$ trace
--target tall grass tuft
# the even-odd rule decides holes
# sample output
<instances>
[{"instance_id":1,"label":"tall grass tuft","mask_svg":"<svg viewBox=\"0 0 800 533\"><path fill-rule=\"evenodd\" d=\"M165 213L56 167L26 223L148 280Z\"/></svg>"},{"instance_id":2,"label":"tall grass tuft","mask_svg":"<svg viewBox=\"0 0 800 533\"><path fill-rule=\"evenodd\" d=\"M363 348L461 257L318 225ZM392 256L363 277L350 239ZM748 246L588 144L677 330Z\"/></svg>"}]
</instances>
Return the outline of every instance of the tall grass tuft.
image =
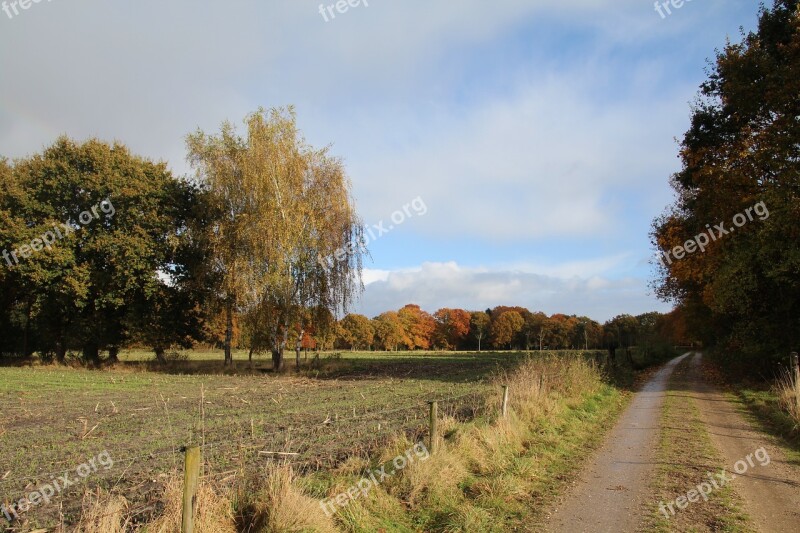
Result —
<instances>
[{"instance_id":1,"label":"tall grass tuft","mask_svg":"<svg viewBox=\"0 0 800 533\"><path fill-rule=\"evenodd\" d=\"M794 384L794 377L787 372L779 378L775 386L775 390L778 397L779 403L782 409L789 414L795 424L795 432L800 428L800 385Z\"/></svg>"}]
</instances>

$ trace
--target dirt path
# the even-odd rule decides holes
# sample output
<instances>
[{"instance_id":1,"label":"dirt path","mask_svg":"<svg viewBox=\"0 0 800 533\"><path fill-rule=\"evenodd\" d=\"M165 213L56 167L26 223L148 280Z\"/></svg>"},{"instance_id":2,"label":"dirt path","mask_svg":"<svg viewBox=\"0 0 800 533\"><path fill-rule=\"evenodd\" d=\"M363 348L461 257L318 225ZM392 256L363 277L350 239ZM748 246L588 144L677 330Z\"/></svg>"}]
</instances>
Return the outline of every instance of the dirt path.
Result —
<instances>
[{"instance_id":1,"label":"dirt path","mask_svg":"<svg viewBox=\"0 0 800 533\"><path fill-rule=\"evenodd\" d=\"M800 531L800 468L787 462L781 449L772 443L774 439L754 429L739 411L737 405L701 379L691 380L696 389L691 392L695 398L701 418L705 422L714 445L724 457L734 490L742 497L745 503L745 510L751 518L756 529L763 532L777 532ZM702 356L698 354L691 359L693 371L700 377Z\"/></svg>"},{"instance_id":2,"label":"dirt path","mask_svg":"<svg viewBox=\"0 0 800 533\"><path fill-rule=\"evenodd\" d=\"M669 378L676 365L691 354L687 353L669 363L654 376L636 396L611 433L603 447L597 451L571 491L551 516L546 531L575 533L580 532L620 532L635 531L640 522L644 511L643 500L646 496L650 477L655 467L653 457L656 449L659 432L659 421L666 388Z\"/></svg>"}]
</instances>

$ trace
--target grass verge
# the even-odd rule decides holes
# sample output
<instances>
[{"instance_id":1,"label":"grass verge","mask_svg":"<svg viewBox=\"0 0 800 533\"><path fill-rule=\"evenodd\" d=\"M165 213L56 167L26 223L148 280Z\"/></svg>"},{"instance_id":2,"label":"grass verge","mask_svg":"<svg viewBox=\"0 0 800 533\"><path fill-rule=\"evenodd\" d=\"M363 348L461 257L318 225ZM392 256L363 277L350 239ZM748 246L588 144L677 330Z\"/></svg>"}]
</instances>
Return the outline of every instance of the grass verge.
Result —
<instances>
[{"instance_id":1,"label":"grass verge","mask_svg":"<svg viewBox=\"0 0 800 533\"><path fill-rule=\"evenodd\" d=\"M751 531L748 518L742 511L740 500L730 486L712 489L706 501L697 494L697 486L709 481L708 474L720 473L724 467L722 458L714 447L691 394L690 357L677 366L670 380L662 412L660 424L662 430L657 453L658 468L651 486L652 496L651 511L646 520L644 530L661 532L684 531L721 531L736 532ZM678 497L686 497L690 490L695 490L694 502L687 502L685 509L679 509L675 502ZM672 504L673 514L667 504ZM687 458L694 458L691 462Z\"/></svg>"},{"instance_id":2,"label":"grass verge","mask_svg":"<svg viewBox=\"0 0 800 533\"><path fill-rule=\"evenodd\" d=\"M215 489L216 497L204 498L217 512L197 511L201 520L212 520L215 527L225 531L228 525L239 531L344 531L348 532L477 531L533 530L541 526L543 504L561 492L585 460L587 449L596 447L626 404L629 396L604 382L597 371L584 358L530 358L511 374L497 376L495 384L508 384L512 395L508 417L499 417L500 396L491 395L477 417L466 423L445 415L440 419L440 440L436 454L412 462L408 450L420 448L420 435L401 435L370 460L356 455L334 469L298 476L287 467L269 469L260 481L251 480L233 487ZM394 464L402 455L410 459L402 469L393 469L387 478L360 493L349 490L379 468ZM165 512L147 530L159 531L165 523L175 523L174 494L167 490ZM334 507L335 513L325 513L320 501L337 501L345 503ZM230 516L218 502L227 500Z\"/></svg>"}]
</instances>

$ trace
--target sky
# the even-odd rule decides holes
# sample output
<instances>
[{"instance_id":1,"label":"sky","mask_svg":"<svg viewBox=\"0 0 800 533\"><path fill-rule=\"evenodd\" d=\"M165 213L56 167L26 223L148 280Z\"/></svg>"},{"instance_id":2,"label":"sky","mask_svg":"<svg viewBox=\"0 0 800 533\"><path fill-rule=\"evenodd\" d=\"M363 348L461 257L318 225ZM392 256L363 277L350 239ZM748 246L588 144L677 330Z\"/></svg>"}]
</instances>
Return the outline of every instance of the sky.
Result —
<instances>
[{"instance_id":1,"label":"sky","mask_svg":"<svg viewBox=\"0 0 800 533\"><path fill-rule=\"evenodd\" d=\"M0 157L17 158L39 153L62 133L79 140L93 137L125 143L137 154L166 162L178 176L193 172L186 161L185 136L199 128L214 133L225 119L238 124L259 107L295 106L300 130L311 145L329 148L346 165L357 210L373 234L364 271L365 291L352 310L371 316L414 302L432 313L443 306L479 310L501 305L522 306L538 312L586 315L602 322L619 314L671 310L649 289L656 272L648 233L652 222L674 200L668 178L680 168L677 143L689 126L691 107L716 51L756 26L757 0L696 0L656 7L652 0L351 0L338 5L332 0L125 1L113 0L23 0L0 2Z\"/></svg>"}]
</instances>

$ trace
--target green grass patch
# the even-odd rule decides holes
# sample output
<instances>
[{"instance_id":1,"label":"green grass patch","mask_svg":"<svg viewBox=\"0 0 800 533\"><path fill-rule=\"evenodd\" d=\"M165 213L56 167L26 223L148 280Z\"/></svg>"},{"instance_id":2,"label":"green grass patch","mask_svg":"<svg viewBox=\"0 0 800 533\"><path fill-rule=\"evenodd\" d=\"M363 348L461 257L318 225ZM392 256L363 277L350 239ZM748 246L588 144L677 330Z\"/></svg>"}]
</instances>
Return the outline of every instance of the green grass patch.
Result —
<instances>
[{"instance_id":1,"label":"green grass patch","mask_svg":"<svg viewBox=\"0 0 800 533\"><path fill-rule=\"evenodd\" d=\"M681 511L674 502L680 496L685 497L689 491L706 481L708 473L720 472L725 466L722 458L714 447L694 400L690 395L690 372L691 358L687 358L677 366L670 380L662 412L660 425L662 429L656 456L659 466L651 486L652 495L649 514L645 523L646 530L666 533L673 531L711 531L744 532L753 531L748 518L742 510L741 502L730 485L712 491L707 502L700 498ZM675 514L668 507L667 503L672 503Z\"/></svg>"}]
</instances>

